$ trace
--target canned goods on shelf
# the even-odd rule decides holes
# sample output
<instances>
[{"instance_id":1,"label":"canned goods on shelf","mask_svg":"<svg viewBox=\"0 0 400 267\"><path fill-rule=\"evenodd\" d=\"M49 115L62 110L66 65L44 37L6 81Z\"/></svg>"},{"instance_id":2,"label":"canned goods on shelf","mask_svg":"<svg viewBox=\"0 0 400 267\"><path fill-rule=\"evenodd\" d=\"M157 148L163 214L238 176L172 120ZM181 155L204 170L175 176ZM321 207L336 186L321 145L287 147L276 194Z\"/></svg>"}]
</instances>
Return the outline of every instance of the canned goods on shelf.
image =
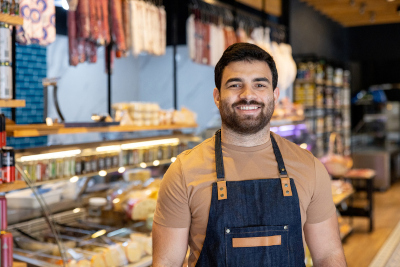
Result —
<instances>
[{"instance_id":1,"label":"canned goods on shelf","mask_svg":"<svg viewBox=\"0 0 400 267\"><path fill-rule=\"evenodd\" d=\"M0 62L0 99L12 99L13 92L12 85L12 70L11 63L9 62Z\"/></svg>"},{"instance_id":2,"label":"canned goods on shelf","mask_svg":"<svg viewBox=\"0 0 400 267\"><path fill-rule=\"evenodd\" d=\"M5 231L6 230L8 226L7 219L7 200L5 196L3 195L1 195L0 198L0 217L1 215L0 222L0 229L1 231Z\"/></svg>"},{"instance_id":3,"label":"canned goods on shelf","mask_svg":"<svg viewBox=\"0 0 400 267\"><path fill-rule=\"evenodd\" d=\"M2 166L2 171L3 175L2 180L3 183L11 183L15 181L15 153L13 148L11 147L3 147L1 151L2 156L1 154L2 160L1 158Z\"/></svg>"},{"instance_id":4,"label":"canned goods on shelf","mask_svg":"<svg viewBox=\"0 0 400 267\"><path fill-rule=\"evenodd\" d=\"M12 39L11 36L11 32L8 24L0 22L0 62L11 62L12 60L12 47L11 43Z\"/></svg>"},{"instance_id":5,"label":"canned goods on shelf","mask_svg":"<svg viewBox=\"0 0 400 267\"><path fill-rule=\"evenodd\" d=\"M0 147L2 147L6 146L6 118L4 114L0 114Z\"/></svg>"},{"instance_id":6,"label":"canned goods on shelf","mask_svg":"<svg viewBox=\"0 0 400 267\"><path fill-rule=\"evenodd\" d=\"M2 231L1 234L1 266L4 267L12 267L13 263L13 237L11 233L5 232Z\"/></svg>"}]
</instances>

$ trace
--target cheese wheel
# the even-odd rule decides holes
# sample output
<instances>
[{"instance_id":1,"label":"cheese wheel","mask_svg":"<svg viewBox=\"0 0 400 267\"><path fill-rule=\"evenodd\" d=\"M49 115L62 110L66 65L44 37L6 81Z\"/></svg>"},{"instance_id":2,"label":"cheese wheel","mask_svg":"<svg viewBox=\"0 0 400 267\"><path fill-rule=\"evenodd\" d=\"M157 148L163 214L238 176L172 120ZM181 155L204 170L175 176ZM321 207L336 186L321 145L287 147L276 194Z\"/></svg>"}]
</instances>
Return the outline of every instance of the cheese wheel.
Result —
<instances>
[{"instance_id":1,"label":"cheese wheel","mask_svg":"<svg viewBox=\"0 0 400 267\"><path fill-rule=\"evenodd\" d=\"M78 265L76 261L77 260L70 260L72 261L68 262L67 267L78 267Z\"/></svg>"},{"instance_id":2,"label":"cheese wheel","mask_svg":"<svg viewBox=\"0 0 400 267\"><path fill-rule=\"evenodd\" d=\"M121 266L127 264L127 261L125 253L121 245L120 244L116 244L116 245L111 246L107 249L103 255L106 262L106 266L109 267Z\"/></svg>"},{"instance_id":3,"label":"cheese wheel","mask_svg":"<svg viewBox=\"0 0 400 267\"><path fill-rule=\"evenodd\" d=\"M107 267L103 256L102 254L98 254L94 255L91 259L91 263L92 267Z\"/></svg>"},{"instance_id":4,"label":"cheese wheel","mask_svg":"<svg viewBox=\"0 0 400 267\"><path fill-rule=\"evenodd\" d=\"M125 253L127 258L130 263L134 263L139 261L145 253L143 248L139 242L131 241L132 242L127 242L125 246Z\"/></svg>"},{"instance_id":5,"label":"cheese wheel","mask_svg":"<svg viewBox=\"0 0 400 267\"><path fill-rule=\"evenodd\" d=\"M85 259L84 260L80 260L78 263L78 267L91 267L91 265L90 261L89 261Z\"/></svg>"},{"instance_id":6,"label":"cheese wheel","mask_svg":"<svg viewBox=\"0 0 400 267\"><path fill-rule=\"evenodd\" d=\"M113 258L113 255L112 250L108 249L106 249L103 254L105 262L107 267L111 267L115 266Z\"/></svg>"}]
</instances>

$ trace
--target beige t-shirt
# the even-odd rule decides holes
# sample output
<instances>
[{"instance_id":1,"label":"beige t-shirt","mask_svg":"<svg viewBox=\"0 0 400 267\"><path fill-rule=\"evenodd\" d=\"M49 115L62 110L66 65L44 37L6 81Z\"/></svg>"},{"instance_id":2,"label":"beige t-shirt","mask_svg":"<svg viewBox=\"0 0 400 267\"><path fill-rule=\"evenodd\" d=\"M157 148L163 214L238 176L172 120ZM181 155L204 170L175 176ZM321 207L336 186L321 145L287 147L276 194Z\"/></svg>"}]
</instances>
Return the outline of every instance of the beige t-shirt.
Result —
<instances>
[{"instance_id":1,"label":"beige t-shirt","mask_svg":"<svg viewBox=\"0 0 400 267\"><path fill-rule=\"evenodd\" d=\"M189 243L190 249L189 266L195 266L198 259L205 239L212 193L212 185L216 180L215 153L215 136L206 140L194 148L181 153L167 171L162 181L153 222L163 226L175 228L189 228ZM283 138L278 135L274 134L282 155L289 177L294 179L299 198L302 226L306 223L313 224L325 221L335 213L335 206L332 199L330 178L325 168L310 152ZM253 180L257 179L278 178L279 174L277 164L273 150L271 141L265 144L253 147L244 147L222 143L225 176L227 181ZM303 243L305 244L303 231Z\"/></svg>"}]
</instances>

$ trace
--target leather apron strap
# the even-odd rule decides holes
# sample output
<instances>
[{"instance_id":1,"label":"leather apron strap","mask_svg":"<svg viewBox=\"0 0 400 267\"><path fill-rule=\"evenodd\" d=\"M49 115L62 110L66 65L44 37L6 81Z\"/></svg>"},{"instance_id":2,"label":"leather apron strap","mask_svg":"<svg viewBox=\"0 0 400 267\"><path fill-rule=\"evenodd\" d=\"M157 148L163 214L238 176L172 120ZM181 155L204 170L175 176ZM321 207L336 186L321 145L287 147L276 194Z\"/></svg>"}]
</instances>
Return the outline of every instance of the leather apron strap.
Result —
<instances>
[{"instance_id":1,"label":"leather apron strap","mask_svg":"<svg viewBox=\"0 0 400 267\"><path fill-rule=\"evenodd\" d=\"M222 148L221 139L221 128L215 133L215 157L217 177L218 199L219 200L227 199L227 192L225 176L223 160ZM292 192L290 184L290 179L287 172L283 159L282 155L275 139L272 134L270 136L275 157L278 165L279 177L281 180L283 196L287 197L292 196Z\"/></svg>"}]
</instances>

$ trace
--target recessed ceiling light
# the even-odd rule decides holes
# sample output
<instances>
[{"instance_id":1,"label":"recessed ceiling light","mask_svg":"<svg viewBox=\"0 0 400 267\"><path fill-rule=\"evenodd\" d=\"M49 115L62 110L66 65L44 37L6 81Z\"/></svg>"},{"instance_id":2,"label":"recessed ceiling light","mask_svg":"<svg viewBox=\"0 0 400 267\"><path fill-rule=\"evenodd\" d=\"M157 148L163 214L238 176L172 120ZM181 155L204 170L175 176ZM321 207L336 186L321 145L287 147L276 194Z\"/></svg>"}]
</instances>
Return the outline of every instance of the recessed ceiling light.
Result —
<instances>
[{"instance_id":1,"label":"recessed ceiling light","mask_svg":"<svg viewBox=\"0 0 400 267\"><path fill-rule=\"evenodd\" d=\"M374 11L371 11L370 14L370 22L373 23L375 22L376 14Z\"/></svg>"},{"instance_id":2,"label":"recessed ceiling light","mask_svg":"<svg viewBox=\"0 0 400 267\"><path fill-rule=\"evenodd\" d=\"M364 2L363 1L360 5L359 13L362 14L364 14L366 9L366 3Z\"/></svg>"}]
</instances>

